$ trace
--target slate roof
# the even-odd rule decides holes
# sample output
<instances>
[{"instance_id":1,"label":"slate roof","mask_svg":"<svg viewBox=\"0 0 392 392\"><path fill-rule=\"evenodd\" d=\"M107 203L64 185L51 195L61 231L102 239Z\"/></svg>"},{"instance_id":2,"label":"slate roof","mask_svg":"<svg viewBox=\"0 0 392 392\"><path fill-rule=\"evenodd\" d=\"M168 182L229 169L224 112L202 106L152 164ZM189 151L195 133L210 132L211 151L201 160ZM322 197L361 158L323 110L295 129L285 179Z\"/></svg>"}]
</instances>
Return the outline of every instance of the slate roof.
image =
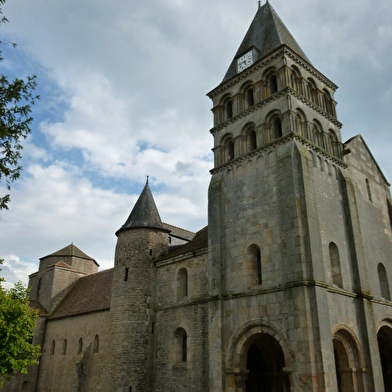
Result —
<instances>
[{"instance_id":1,"label":"slate roof","mask_svg":"<svg viewBox=\"0 0 392 392\"><path fill-rule=\"evenodd\" d=\"M253 47L254 47L258 50L260 55L259 59L263 58L267 55L283 45L287 46L303 59L311 64L309 60L301 48L277 14L269 2L268 2L259 8L230 66L222 82L222 83L228 80L237 74L237 59L239 56L244 54Z\"/></svg>"},{"instance_id":2,"label":"slate roof","mask_svg":"<svg viewBox=\"0 0 392 392\"><path fill-rule=\"evenodd\" d=\"M120 231L128 229L141 228L154 228L169 231L163 224L160 217L159 213L152 195L148 182L148 177L146 183L146 184L134 207L125 223L116 233L117 237Z\"/></svg>"},{"instance_id":3,"label":"slate roof","mask_svg":"<svg viewBox=\"0 0 392 392\"><path fill-rule=\"evenodd\" d=\"M79 279L58 306L49 317L49 319L55 319L79 315L96 311L106 310L110 310L113 270L113 268L106 270L83 277Z\"/></svg>"},{"instance_id":4,"label":"slate roof","mask_svg":"<svg viewBox=\"0 0 392 392\"><path fill-rule=\"evenodd\" d=\"M77 247L76 247L73 243L63 248L62 249L44 257L40 258L40 260L42 260L48 257L67 257L72 256L92 261L99 266L97 262L92 258L83 252Z\"/></svg>"},{"instance_id":5,"label":"slate roof","mask_svg":"<svg viewBox=\"0 0 392 392\"><path fill-rule=\"evenodd\" d=\"M190 241L194 238L195 234L196 233L177 227L163 222L163 224L169 231L170 229L170 235L176 236L176 237Z\"/></svg>"},{"instance_id":6,"label":"slate roof","mask_svg":"<svg viewBox=\"0 0 392 392\"><path fill-rule=\"evenodd\" d=\"M176 256L184 254L195 251L200 249L207 248L208 244L208 225L196 233L192 241L183 245L176 247L169 248L169 253L157 261L166 260Z\"/></svg>"},{"instance_id":7,"label":"slate roof","mask_svg":"<svg viewBox=\"0 0 392 392\"><path fill-rule=\"evenodd\" d=\"M37 301L33 300L32 299L29 303L29 309L32 310L38 310L39 315L42 316L47 316L48 314L48 313L44 307Z\"/></svg>"}]
</instances>

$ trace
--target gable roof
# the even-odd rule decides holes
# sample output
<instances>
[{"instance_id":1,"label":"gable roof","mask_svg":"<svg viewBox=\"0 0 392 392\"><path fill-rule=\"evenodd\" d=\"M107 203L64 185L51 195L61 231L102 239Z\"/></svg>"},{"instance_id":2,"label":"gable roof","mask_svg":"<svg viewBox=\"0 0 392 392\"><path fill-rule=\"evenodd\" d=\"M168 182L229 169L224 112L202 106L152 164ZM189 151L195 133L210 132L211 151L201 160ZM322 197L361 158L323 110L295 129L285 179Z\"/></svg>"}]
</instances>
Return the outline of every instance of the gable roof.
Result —
<instances>
[{"instance_id":1,"label":"gable roof","mask_svg":"<svg viewBox=\"0 0 392 392\"><path fill-rule=\"evenodd\" d=\"M49 317L49 319L56 319L110 309L112 282L113 272L113 268L106 270L83 277L78 280L69 292Z\"/></svg>"},{"instance_id":2,"label":"gable roof","mask_svg":"<svg viewBox=\"0 0 392 392\"><path fill-rule=\"evenodd\" d=\"M237 65L236 61L238 57L254 47L258 50L260 56L259 59L263 58L284 44L292 50L303 59L310 64L312 64L301 48L268 1L263 6L259 8L230 66L222 82L222 83L228 80L237 74Z\"/></svg>"},{"instance_id":3,"label":"gable roof","mask_svg":"<svg viewBox=\"0 0 392 392\"><path fill-rule=\"evenodd\" d=\"M117 237L121 231L128 229L141 228L154 228L169 231L163 224L161 220L160 216L153 197L148 183L148 177L144 188L137 201L124 225L116 232Z\"/></svg>"},{"instance_id":4,"label":"gable roof","mask_svg":"<svg viewBox=\"0 0 392 392\"><path fill-rule=\"evenodd\" d=\"M372 153L362 136L361 134L354 136L347 140L344 144L344 145L348 146L351 144L352 144L357 141L361 142L364 146L368 153L381 176L384 181L385 181L386 185L390 186L390 185L384 174L379 166Z\"/></svg>"},{"instance_id":5,"label":"gable roof","mask_svg":"<svg viewBox=\"0 0 392 392\"><path fill-rule=\"evenodd\" d=\"M190 241L194 238L195 234L195 233L178 227L165 223L162 224L165 226L169 231L170 229L170 235L186 240Z\"/></svg>"}]
</instances>

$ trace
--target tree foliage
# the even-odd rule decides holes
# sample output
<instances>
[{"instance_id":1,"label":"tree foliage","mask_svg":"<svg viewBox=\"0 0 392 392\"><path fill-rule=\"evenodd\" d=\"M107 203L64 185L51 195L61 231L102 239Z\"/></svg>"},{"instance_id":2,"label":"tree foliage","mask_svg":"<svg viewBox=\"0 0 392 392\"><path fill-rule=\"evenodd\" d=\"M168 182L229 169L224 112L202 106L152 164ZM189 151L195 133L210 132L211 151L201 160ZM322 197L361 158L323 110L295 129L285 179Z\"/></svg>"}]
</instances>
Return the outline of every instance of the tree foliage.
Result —
<instances>
[{"instance_id":1,"label":"tree foliage","mask_svg":"<svg viewBox=\"0 0 392 392\"><path fill-rule=\"evenodd\" d=\"M16 283L12 289L8 290L4 289L1 285L5 278L0 277L0 389L2 385L2 379L8 379L16 374L17 372L26 374L28 366L37 364L40 353L40 347L32 345L33 330L35 326L35 321L38 316L38 311L29 309L28 290L23 286L21 282ZM1 265L3 260L0 260Z\"/></svg>"},{"instance_id":2,"label":"tree foliage","mask_svg":"<svg viewBox=\"0 0 392 392\"><path fill-rule=\"evenodd\" d=\"M18 161L21 159L22 141L30 132L30 126L33 120L31 116L31 107L39 97L33 93L36 87L36 76L27 76L25 80L16 78L12 81L8 80L7 76L1 74L0 79L0 181L5 181L6 188L9 190L12 182L19 178L22 168ZM4 209L8 209L8 204L11 196L7 194L4 196L0 196L0 210ZM5 2L5 0L0 0L0 25L9 21L3 16L1 7ZM14 43L5 43L0 40L0 45L9 44L16 46ZM0 49L0 62L3 60Z\"/></svg>"}]
</instances>

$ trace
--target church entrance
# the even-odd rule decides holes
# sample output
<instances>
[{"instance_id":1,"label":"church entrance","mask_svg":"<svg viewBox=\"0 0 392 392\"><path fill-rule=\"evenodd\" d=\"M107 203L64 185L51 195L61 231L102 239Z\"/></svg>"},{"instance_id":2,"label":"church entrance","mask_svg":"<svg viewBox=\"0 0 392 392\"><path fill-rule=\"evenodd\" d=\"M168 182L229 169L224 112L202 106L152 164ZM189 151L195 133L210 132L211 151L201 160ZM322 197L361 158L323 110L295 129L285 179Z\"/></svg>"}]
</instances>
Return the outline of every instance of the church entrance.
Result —
<instances>
[{"instance_id":1,"label":"church entrance","mask_svg":"<svg viewBox=\"0 0 392 392\"><path fill-rule=\"evenodd\" d=\"M249 372L247 377L246 386L246 392L285 392L290 390L288 375L283 372L284 364L284 357L282 349L278 342L271 336L267 334L262 334L257 338L249 348L247 355L247 368Z\"/></svg>"},{"instance_id":2,"label":"church entrance","mask_svg":"<svg viewBox=\"0 0 392 392\"><path fill-rule=\"evenodd\" d=\"M380 328L377 336L381 362L384 385L385 391L392 391L392 354L391 356L392 350L392 327L384 326Z\"/></svg>"}]
</instances>

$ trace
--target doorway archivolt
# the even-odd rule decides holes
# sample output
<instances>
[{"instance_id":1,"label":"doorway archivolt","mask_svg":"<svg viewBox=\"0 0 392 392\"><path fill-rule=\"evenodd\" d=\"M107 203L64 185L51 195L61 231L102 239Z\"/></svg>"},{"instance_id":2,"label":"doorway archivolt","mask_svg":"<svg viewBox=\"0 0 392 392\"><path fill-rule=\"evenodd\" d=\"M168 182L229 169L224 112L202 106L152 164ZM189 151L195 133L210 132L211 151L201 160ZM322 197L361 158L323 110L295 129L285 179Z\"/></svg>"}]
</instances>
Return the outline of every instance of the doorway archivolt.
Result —
<instances>
[{"instance_id":1,"label":"doorway archivolt","mask_svg":"<svg viewBox=\"0 0 392 392\"><path fill-rule=\"evenodd\" d=\"M280 327L266 319L254 319L242 325L233 335L229 343L226 365L227 387L227 392L280 391L290 391L290 359L291 355L288 346L286 337L283 331Z\"/></svg>"}]
</instances>

